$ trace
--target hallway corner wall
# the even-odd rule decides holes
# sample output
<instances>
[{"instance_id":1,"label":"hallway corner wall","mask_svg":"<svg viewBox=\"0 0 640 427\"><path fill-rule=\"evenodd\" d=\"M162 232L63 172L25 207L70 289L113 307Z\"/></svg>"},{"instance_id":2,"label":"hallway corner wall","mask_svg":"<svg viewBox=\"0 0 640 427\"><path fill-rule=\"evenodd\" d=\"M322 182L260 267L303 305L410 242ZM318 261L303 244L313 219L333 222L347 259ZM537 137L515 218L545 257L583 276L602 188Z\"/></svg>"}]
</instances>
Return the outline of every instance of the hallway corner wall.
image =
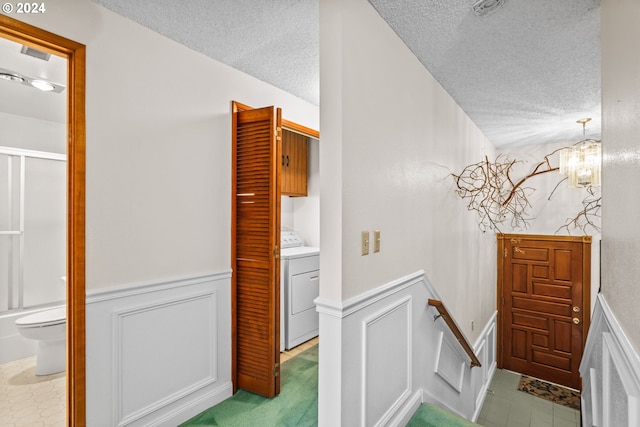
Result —
<instances>
[{"instance_id":1,"label":"hallway corner wall","mask_svg":"<svg viewBox=\"0 0 640 427\"><path fill-rule=\"evenodd\" d=\"M473 347L483 366L470 368L470 360L454 336L441 319L434 319L435 309L427 306L427 299L441 299L423 271L418 271L348 300L341 306L332 305L329 300L316 299L322 327L328 325L335 330L330 336L340 338L339 342L322 342L321 349L327 351L319 366L320 389L319 414L319 426L405 425L422 402L427 401L469 419L476 419L479 414L487 389L496 366L496 342L495 313L483 329ZM322 397L326 381L341 380L340 392L332 396L331 403ZM330 408L350 408L337 411ZM335 347L340 347L340 351L333 351Z\"/></svg>"},{"instance_id":2,"label":"hallway corner wall","mask_svg":"<svg viewBox=\"0 0 640 427\"><path fill-rule=\"evenodd\" d=\"M606 300L604 295L600 294L597 299L592 321L580 368L583 385L581 396L583 427L603 426L632 427L640 425L640 357L624 332Z\"/></svg>"},{"instance_id":3,"label":"hallway corner wall","mask_svg":"<svg viewBox=\"0 0 640 427\"><path fill-rule=\"evenodd\" d=\"M640 205L640 200L633 189L640 178L640 154L638 139L640 128L638 113L640 106L640 86L637 79L640 74L640 56L628 54L635 48L635 43L640 37L640 28L637 24L640 19L640 2L633 0L602 0L600 8L601 23L602 79L602 188L603 193L601 288L611 309L636 350L640 352L640 310L638 310L640 265L637 260L640 249L640 227L636 218Z\"/></svg>"}]
</instances>

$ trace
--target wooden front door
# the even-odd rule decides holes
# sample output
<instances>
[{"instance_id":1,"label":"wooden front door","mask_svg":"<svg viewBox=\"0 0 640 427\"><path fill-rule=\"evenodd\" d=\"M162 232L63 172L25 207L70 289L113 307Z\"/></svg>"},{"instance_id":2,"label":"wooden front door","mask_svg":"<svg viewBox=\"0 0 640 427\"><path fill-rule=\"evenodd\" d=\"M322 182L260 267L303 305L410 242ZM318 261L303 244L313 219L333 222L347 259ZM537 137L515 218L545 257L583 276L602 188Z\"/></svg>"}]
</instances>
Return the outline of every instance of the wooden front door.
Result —
<instances>
[{"instance_id":1,"label":"wooden front door","mask_svg":"<svg viewBox=\"0 0 640 427\"><path fill-rule=\"evenodd\" d=\"M552 236L509 234L498 234L498 305L499 309L498 366L506 369L577 389L582 388L578 371L590 319L590 271L591 237Z\"/></svg>"},{"instance_id":2,"label":"wooden front door","mask_svg":"<svg viewBox=\"0 0 640 427\"><path fill-rule=\"evenodd\" d=\"M233 103L232 165L232 306L233 340L232 368L234 380L234 391L239 388L271 398L280 393L279 359L280 355L280 264L279 255L280 233L280 196L281 110L273 107L243 110L241 104Z\"/></svg>"}]
</instances>

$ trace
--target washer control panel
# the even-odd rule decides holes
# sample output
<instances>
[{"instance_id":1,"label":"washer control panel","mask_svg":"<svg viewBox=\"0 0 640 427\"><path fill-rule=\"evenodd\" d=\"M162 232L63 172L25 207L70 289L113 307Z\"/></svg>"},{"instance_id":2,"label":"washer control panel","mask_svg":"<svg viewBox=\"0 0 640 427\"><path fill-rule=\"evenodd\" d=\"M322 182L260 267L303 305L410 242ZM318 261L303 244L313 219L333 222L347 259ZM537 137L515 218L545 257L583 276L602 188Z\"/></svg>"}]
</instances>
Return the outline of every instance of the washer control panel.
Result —
<instances>
[{"instance_id":1,"label":"washer control panel","mask_svg":"<svg viewBox=\"0 0 640 427\"><path fill-rule=\"evenodd\" d=\"M302 246L302 241L295 231L283 230L281 232L281 248L286 248L297 247Z\"/></svg>"}]
</instances>

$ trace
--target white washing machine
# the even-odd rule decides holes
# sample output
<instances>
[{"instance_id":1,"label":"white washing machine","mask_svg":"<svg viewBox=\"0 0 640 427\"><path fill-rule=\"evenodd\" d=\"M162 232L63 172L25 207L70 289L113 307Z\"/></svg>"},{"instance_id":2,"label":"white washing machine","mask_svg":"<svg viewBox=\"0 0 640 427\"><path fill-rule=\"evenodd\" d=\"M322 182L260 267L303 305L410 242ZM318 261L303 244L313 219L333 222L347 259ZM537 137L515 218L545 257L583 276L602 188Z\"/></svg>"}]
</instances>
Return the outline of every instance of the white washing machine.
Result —
<instances>
[{"instance_id":1,"label":"white washing machine","mask_svg":"<svg viewBox=\"0 0 640 427\"><path fill-rule=\"evenodd\" d=\"M290 349L318 335L319 325L319 316L314 301L319 296L319 247L302 246L302 241L296 233L291 231L281 231L281 346L281 351Z\"/></svg>"}]
</instances>

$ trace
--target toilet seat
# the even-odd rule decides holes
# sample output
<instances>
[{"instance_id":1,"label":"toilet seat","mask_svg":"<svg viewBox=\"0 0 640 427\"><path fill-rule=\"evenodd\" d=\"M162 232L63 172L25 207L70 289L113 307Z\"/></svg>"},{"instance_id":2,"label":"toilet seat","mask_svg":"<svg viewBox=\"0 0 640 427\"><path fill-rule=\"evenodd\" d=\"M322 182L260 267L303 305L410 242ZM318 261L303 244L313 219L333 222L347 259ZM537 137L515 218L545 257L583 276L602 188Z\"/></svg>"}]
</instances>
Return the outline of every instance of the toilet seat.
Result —
<instances>
[{"instance_id":1,"label":"toilet seat","mask_svg":"<svg viewBox=\"0 0 640 427\"><path fill-rule=\"evenodd\" d=\"M66 306L53 309L47 310L36 313L20 318L15 321L16 326L24 328L32 328L50 326L66 323Z\"/></svg>"}]
</instances>

